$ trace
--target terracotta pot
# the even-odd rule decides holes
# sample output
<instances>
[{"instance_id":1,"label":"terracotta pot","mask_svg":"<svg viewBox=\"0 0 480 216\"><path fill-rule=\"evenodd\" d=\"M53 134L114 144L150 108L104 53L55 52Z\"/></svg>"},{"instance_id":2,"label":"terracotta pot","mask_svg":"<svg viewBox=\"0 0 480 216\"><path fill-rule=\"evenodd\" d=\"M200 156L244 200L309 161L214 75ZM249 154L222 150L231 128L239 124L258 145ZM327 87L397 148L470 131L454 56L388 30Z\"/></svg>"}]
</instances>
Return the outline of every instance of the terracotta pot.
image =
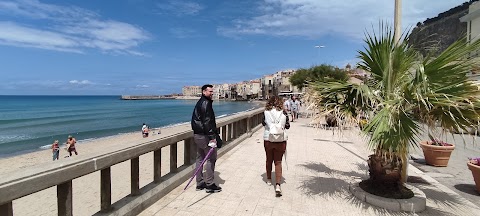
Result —
<instances>
[{"instance_id":1,"label":"terracotta pot","mask_svg":"<svg viewBox=\"0 0 480 216\"><path fill-rule=\"evenodd\" d=\"M442 146L430 145L431 141L423 141L419 143L421 144L420 145L423 150L424 156L427 164L440 167L446 167L448 164L449 159L452 151L455 149L455 145L449 146Z\"/></svg>"},{"instance_id":2,"label":"terracotta pot","mask_svg":"<svg viewBox=\"0 0 480 216\"><path fill-rule=\"evenodd\" d=\"M480 166L472 164L472 163L467 162L467 165L471 171L476 185L476 189L479 193L480 191Z\"/></svg>"}]
</instances>

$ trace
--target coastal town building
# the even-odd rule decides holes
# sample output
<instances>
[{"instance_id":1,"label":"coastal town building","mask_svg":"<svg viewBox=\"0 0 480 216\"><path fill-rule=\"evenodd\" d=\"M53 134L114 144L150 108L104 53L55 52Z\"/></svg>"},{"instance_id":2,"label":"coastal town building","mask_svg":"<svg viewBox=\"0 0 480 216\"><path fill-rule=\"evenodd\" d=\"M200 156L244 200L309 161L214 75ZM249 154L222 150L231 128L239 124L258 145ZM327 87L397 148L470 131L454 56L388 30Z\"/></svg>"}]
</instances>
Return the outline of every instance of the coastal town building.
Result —
<instances>
[{"instance_id":1,"label":"coastal town building","mask_svg":"<svg viewBox=\"0 0 480 216\"><path fill-rule=\"evenodd\" d=\"M480 36L480 2L474 2L469 6L469 10L468 14L460 18L461 23L462 22L466 22L467 24L467 39L470 41L478 40Z\"/></svg>"},{"instance_id":2,"label":"coastal town building","mask_svg":"<svg viewBox=\"0 0 480 216\"><path fill-rule=\"evenodd\" d=\"M269 99L271 96L276 95L277 95L277 90L274 81L274 79L273 75L266 75L262 77L260 82L261 84L261 99Z\"/></svg>"},{"instance_id":3,"label":"coastal town building","mask_svg":"<svg viewBox=\"0 0 480 216\"><path fill-rule=\"evenodd\" d=\"M469 6L469 10L468 14L460 18L461 23L462 22L466 22L467 24L467 37L468 41L472 42L480 39L480 2L474 2ZM472 74L476 74L480 73L480 67L476 67L472 70ZM480 62L480 50L479 52L472 54L474 58L478 58ZM480 81L477 77L477 83L480 83Z\"/></svg>"},{"instance_id":4,"label":"coastal town building","mask_svg":"<svg viewBox=\"0 0 480 216\"><path fill-rule=\"evenodd\" d=\"M182 88L182 92L183 96L201 96L202 92L201 90L201 86L185 86Z\"/></svg>"},{"instance_id":5,"label":"coastal town building","mask_svg":"<svg viewBox=\"0 0 480 216\"><path fill-rule=\"evenodd\" d=\"M293 86L290 82L290 78L296 71L292 69L288 69L290 70L285 70L279 71L277 72L273 75L275 84L277 87L278 95L296 95L301 94L301 93L297 87Z\"/></svg>"}]
</instances>

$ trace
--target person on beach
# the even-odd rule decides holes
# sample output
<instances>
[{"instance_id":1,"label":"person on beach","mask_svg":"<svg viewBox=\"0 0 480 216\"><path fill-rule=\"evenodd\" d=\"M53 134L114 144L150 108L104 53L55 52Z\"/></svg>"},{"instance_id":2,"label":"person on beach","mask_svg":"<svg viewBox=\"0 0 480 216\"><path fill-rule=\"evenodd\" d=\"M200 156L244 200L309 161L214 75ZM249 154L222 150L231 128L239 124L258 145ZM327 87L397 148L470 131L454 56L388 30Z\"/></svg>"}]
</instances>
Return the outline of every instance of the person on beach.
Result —
<instances>
[{"instance_id":1,"label":"person on beach","mask_svg":"<svg viewBox=\"0 0 480 216\"><path fill-rule=\"evenodd\" d=\"M273 139L270 133L273 127L280 125L282 129L289 129L290 127L288 116L283 107L283 101L277 96L273 96L267 102L262 123L264 127L264 147L266 155L266 163L267 185L272 185L272 163L276 164L275 165L275 188L276 196L282 196L281 186L282 172L282 157L286 151L287 139L286 135L284 133L282 140L273 140Z\"/></svg>"},{"instance_id":2,"label":"person on beach","mask_svg":"<svg viewBox=\"0 0 480 216\"><path fill-rule=\"evenodd\" d=\"M298 114L300 106L300 102L297 100L295 96L292 96L291 99L290 104L290 108L292 115L292 122L296 119L298 119Z\"/></svg>"},{"instance_id":3,"label":"person on beach","mask_svg":"<svg viewBox=\"0 0 480 216\"><path fill-rule=\"evenodd\" d=\"M59 158L59 151L60 153L59 141L57 140L55 140L51 147L52 149L53 157L53 161L60 159Z\"/></svg>"},{"instance_id":4,"label":"person on beach","mask_svg":"<svg viewBox=\"0 0 480 216\"><path fill-rule=\"evenodd\" d=\"M217 159L216 142L217 130L214 111L212 106L213 86L208 84L207 84L202 87L202 96L198 101L193 111L191 122L191 126L194 133L194 142L197 148L196 168L198 169L204 159L212 147L213 151L206 162L206 170L205 174L202 172L198 172L196 176L196 191L206 189L207 193L219 192L223 189L214 183L214 175L216 159Z\"/></svg>"},{"instance_id":5,"label":"person on beach","mask_svg":"<svg viewBox=\"0 0 480 216\"><path fill-rule=\"evenodd\" d=\"M144 123L143 122L142 130L142 134L143 138L144 138L148 137L149 133L149 127Z\"/></svg>"},{"instance_id":6,"label":"person on beach","mask_svg":"<svg viewBox=\"0 0 480 216\"><path fill-rule=\"evenodd\" d=\"M70 158L72 156L72 152L76 153L75 154L75 155L79 155L78 154L76 150L75 143L76 145L76 140L73 136L69 135L67 139L67 150L69 154Z\"/></svg>"}]
</instances>

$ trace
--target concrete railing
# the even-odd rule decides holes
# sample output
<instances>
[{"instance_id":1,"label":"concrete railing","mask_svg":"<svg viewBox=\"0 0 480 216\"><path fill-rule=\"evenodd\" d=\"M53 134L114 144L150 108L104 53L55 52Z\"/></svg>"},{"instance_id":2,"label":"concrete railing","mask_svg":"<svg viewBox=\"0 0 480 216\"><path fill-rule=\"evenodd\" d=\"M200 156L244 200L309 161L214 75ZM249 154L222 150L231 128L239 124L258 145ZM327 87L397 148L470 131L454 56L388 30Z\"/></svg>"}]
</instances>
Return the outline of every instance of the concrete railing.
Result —
<instances>
[{"instance_id":1,"label":"concrete railing","mask_svg":"<svg viewBox=\"0 0 480 216\"><path fill-rule=\"evenodd\" d=\"M100 172L100 208L96 215L136 215L188 179L195 167L196 147L193 141L193 131L185 130L172 135L143 143L132 143L131 147L121 149L81 160L69 161L60 165L52 163L15 172L0 179L0 215L5 216L14 215L12 201L53 186L57 187L57 201L58 215L72 215L73 204L72 199L72 180L94 172ZM255 131L261 128L261 124L264 108L240 113L217 120L217 127L224 142L224 146L217 152L219 157L248 137ZM130 160L131 170L130 175L118 180L130 181L130 194L114 203L111 202L111 181L111 166ZM139 156L153 151L153 181L140 189L139 185L140 171ZM161 176L161 149L168 146L170 150L170 169L168 174ZM177 167L177 143L183 141L184 146L183 165Z\"/></svg>"}]
</instances>

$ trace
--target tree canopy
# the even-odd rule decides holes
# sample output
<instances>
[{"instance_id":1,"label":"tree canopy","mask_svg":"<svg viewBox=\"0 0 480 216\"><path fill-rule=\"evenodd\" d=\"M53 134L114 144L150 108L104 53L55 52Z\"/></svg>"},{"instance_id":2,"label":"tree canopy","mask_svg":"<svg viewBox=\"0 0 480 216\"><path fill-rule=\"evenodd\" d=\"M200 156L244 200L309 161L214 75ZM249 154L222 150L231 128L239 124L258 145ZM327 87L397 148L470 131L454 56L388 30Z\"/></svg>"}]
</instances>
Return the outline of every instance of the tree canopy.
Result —
<instances>
[{"instance_id":1,"label":"tree canopy","mask_svg":"<svg viewBox=\"0 0 480 216\"><path fill-rule=\"evenodd\" d=\"M331 65L324 64L320 65L314 66L313 67L306 69L303 68L296 71L296 73L290 77L290 83L300 89L302 89L305 84L313 82L322 81L329 79L339 80L344 81L348 81L349 77L346 71L335 67Z\"/></svg>"}]
</instances>

